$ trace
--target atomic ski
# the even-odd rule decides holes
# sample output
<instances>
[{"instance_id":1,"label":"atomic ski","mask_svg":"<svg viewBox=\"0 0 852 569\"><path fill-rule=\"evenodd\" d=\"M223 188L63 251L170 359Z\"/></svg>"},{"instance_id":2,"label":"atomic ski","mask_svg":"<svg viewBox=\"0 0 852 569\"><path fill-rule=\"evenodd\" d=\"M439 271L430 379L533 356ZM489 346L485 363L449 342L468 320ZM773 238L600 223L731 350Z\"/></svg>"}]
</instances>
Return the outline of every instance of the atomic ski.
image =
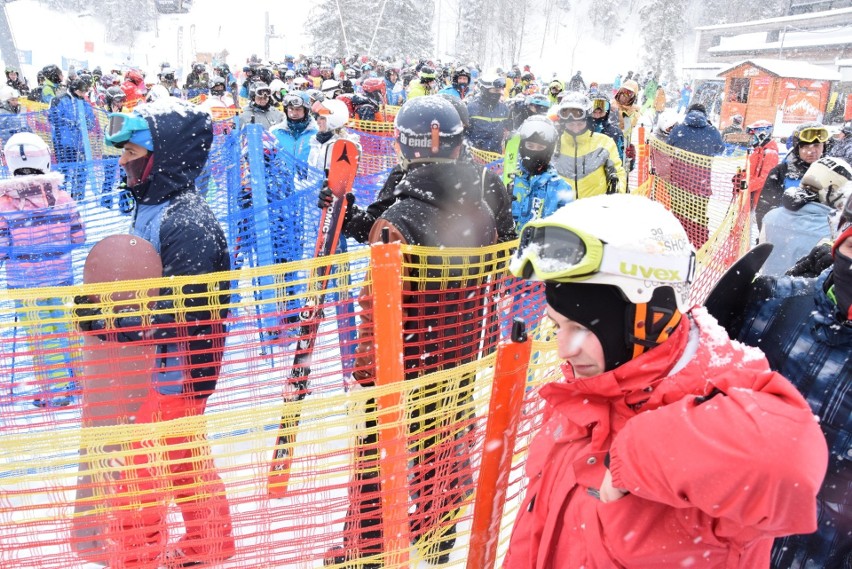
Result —
<instances>
[{"instance_id":1,"label":"atomic ski","mask_svg":"<svg viewBox=\"0 0 852 569\"><path fill-rule=\"evenodd\" d=\"M295 432L300 420L299 406L289 404L303 400L308 392L308 377L310 373L310 364L319 328L323 315L322 307L332 267L328 265L316 268L309 282L309 295L299 315L300 326L294 359L288 382L296 394L285 400L285 411L282 415L271 464L268 489L270 496L279 497L285 494L289 480ZM337 250L347 206L346 194L351 192L358 165L359 155L358 147L352 141L341 139L335 142L331 149L331 158L326 174L327 183L333 194L333 200L330 206L322 210L315 252L316 259L331 255Z\"/></svg>"}]
</instances>

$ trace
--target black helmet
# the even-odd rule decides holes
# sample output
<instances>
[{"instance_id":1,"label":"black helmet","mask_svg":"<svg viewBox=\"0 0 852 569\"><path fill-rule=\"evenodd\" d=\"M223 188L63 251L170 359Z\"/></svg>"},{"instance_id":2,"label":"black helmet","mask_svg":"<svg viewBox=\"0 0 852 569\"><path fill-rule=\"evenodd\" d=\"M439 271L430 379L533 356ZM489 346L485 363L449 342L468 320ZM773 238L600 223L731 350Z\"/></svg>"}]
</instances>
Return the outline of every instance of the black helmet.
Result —
<instances>
[{"instance_id":1,"label":"black helmet","mask_svg":"<svg viewBox=\"0 0 852 569\"><path fill-rule=\"evenodd\" d=\"M416 162L433 162L439 160L456 160L455 154L461 146L463 139L463 123L453 104L441 96L434 95L417 97L403 104L395 119L395 135L403 166Z\"/></svg>"},{"instance_id":2,"label":"black helmet","mask_svg":"<svg viewBox=\"0 0 852 569\"><path fill-rule=\"evenodd\" d=\"M467 67L463 66L456 68L452 75L452 84L457 87L459 77L463 76L467 76L467 84L470 85L471 81L471 76L470 72Z\"/></svg>"},{"instance_id":3,"label":"black helmet","mask_svg":"<svg viewBox=\"0 0 852 569\"><path fill-rule=\"evenodd\" d=\"M195 74L200 75L204 73L205 71L205 67L203 63L197 63L193 64L192 69Z\"/></svg>"},{"instance_id":4,"label":"black helmet","mask_svg":"<svg viewBox=\"0 0 852 569\"><path fill-rule=\"evenodd\" d=\"M267 67L263 67L258 70L257 75L260 81L267 84L267 85L271 83L275 78L271 69Z\"/></svg>"},{"instance_id":5,"label":"black helmet","mask_svg":"<svg viewBox=\"0 0 852 569\"><path fill-rule=\"evenodd\" d=\"M549 164L559 138L558 132L552 121L543 115L533 115L524 121L516 133L521 137L519 149L519 154L522 164L528 172L535 174L543 172Z\"/></svg>"},{"instance_id":6,"label":"black helmet","mask_svg":"<svg viewBox=\"0 0 852 569\"><path fill-rule=\"evenodd\" d=\"M78 74L69 84L69 89L72 93L78 91L87 91L91 88L93 80L92 76L89 74Z\"/></svg>"},{"instance_id":7,"label":"black helmet","mask_svg":"<svg viewBox=\"0 0 852 569\"><path fill-rule=\"evenodd\" d=\"M468 109L461 99L456 96L445 93L438 93L439 96L449 101L454 107L458 113L466 132L469 127L470 121Z\"/></svg>"},{"instance_id":8,"label":"black helmet","mask_svg":"<svg viewBox=\"0 0 852 569\"><path fill-rule=\"evenodd\" d=\"M110 110L113 103L118 103L120 104L126 101L126 95L122 89L118 86L110 86L106 91L105 98L105 103Z\"/></svg>"},{"instance_id":9,"label":"black helmet","mask_svg":"<svg viewBox=\"0 0 852 569\"><path fill-rule=\"evenodd\" d=\"M436 74L434 69L430 67L424 65L419 72L419 77L422 83L423 82L431 81L436 79Z\"/></svg>"},{"instance_id":10,"label":"black helmet","mask_svg":"<svg viewBox=\"0 0 852 569\"><path fill-rule=\"evenodd\" d=\"M48 80L56 84L60 83L62 80L62 72L58 66L54 64L49 64L42 69L42 72L46 80Z\"/></svg>"}]
</instances>

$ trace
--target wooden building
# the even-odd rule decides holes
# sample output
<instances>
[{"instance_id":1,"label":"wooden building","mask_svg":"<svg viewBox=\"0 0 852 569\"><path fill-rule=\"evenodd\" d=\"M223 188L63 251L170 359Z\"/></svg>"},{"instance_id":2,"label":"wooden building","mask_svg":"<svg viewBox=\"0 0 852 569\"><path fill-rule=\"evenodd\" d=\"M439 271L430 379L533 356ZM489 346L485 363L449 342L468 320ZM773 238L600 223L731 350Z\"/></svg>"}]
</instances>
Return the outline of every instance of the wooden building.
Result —
<instances>
[{"instance_id":1,"label":"wooden building","mask_svg":"<svg viewBox=\"0 0 852 569\"><path fill-rule=\"evenodd\" d=\"M830 100L833 83L841 80L841 73L800 61L764 59L755 58L736 63L718 73L725 81L720 117L720 125L730 125L731 117L738 114L744 117L744 126L759 120L766 120L775 124L775 135L787 135L798 124L815 121L822 121Z\"/></svg>"}]
</instances>

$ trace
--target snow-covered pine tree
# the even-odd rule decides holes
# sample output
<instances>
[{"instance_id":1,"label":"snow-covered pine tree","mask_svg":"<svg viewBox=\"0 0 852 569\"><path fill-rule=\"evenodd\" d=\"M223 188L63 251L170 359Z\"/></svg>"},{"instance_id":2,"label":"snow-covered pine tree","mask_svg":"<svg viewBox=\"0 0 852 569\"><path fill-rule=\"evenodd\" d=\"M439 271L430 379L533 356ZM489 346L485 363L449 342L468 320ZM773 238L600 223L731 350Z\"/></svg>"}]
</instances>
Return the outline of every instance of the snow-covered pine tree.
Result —
<instances>
[{"instance_id":1,"label":"snow-covered pine tree","mask_svg":"<svg viewBox=\"0 0 852 569\"><path fill-rule=\"evenodd\" d=\"M381 0L319 0L311 11L306 27L307 32L312 36L314 52L322 54L339 55L366 54L379 12Z\"/></svg>"},{"instance_id":2,"label":"snow-covered pine tree","mask_svg":"<svg viewBox=\"0 0 852 569\"><path fill-rule=\"evenodd\" d=\"M611 42L616 35L622 28L622 20L619 13L624 10L622 3L617 0L595 0L589 4L589 9L588 14L594 27L601 35L602 40L606 43Z\"/></svg>"},{"instance_id":3,"label":"snow-covered pine tree","mask_svg":"<svg viewBox=\"0 0 852 569\"><path fill-rule=\"evenodd\" d=\"M643 65L655 72L660 79L677 77L676 66L676 48L687 30L687 24L684 16L686 0L650 0L639 12L640 18L643 23Z\"/></svg>"},{"instance_id":4,"label":"snow-covered pine tree","mask_svg":"<svg viewBox=\"0 0 852 569\"><path fill-rule=\"evenodd\" d=\"M307 31L313 36L313 45L316 52L339 55L356 53L374 56L387 53L397 55L425 56L432 53L432 25L434 10L434 0L322 0L312 9L307 25Z\"/></svg>"},{"instance_id":5,"label":"snow-covered pine tree","mask_svg":"<svg viewBox=\"0 0 852 569\"><path fill-rule=\"evenodd\" d=\"M486 38L489 18L485 8L491 9L491 3L487 0L464 0L459 3L459 22L457 30L456 49L458 57L465 61L484 62L487 45Z\"/></svg>"},{"instance_id":6,"label":"snow-covered pine tree","mask_svg":"<svg viewBox=\"0 0 852 569\"><path fill-rule=\"evenodd\" d=\"M381 20L373 23L369 30L371 38L375 30L375 41L370 52L372 56L388 53L397 56L410 56L415 57L430 56L433 52L433 38L432 27L435 5L433 0L379 0L378 7L374 14L374 18L378 18L381 12Z\"/></svg>"}]
</instances>

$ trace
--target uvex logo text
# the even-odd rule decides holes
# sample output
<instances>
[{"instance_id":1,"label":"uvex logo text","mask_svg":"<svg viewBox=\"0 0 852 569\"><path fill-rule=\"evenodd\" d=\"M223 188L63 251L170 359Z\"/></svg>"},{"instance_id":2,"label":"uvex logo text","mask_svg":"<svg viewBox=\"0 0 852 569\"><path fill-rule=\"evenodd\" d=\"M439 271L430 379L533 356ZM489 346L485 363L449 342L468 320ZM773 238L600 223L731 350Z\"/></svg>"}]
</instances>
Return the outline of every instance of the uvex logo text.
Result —
<instances>
[{"instance_id":1,"label":"uvex logo text","mask_svg":"<svg viewBox=\"0 0 852 569\"><path fill-rule=\"evenodd\" d=\"M631 276L641 276L645 279L651 279L659 281L682 281L678 270L674 270L652 267L647 267L631 263L621 262L619 266L619 271L623 274Z\"/></svg>"}]
</instances>

